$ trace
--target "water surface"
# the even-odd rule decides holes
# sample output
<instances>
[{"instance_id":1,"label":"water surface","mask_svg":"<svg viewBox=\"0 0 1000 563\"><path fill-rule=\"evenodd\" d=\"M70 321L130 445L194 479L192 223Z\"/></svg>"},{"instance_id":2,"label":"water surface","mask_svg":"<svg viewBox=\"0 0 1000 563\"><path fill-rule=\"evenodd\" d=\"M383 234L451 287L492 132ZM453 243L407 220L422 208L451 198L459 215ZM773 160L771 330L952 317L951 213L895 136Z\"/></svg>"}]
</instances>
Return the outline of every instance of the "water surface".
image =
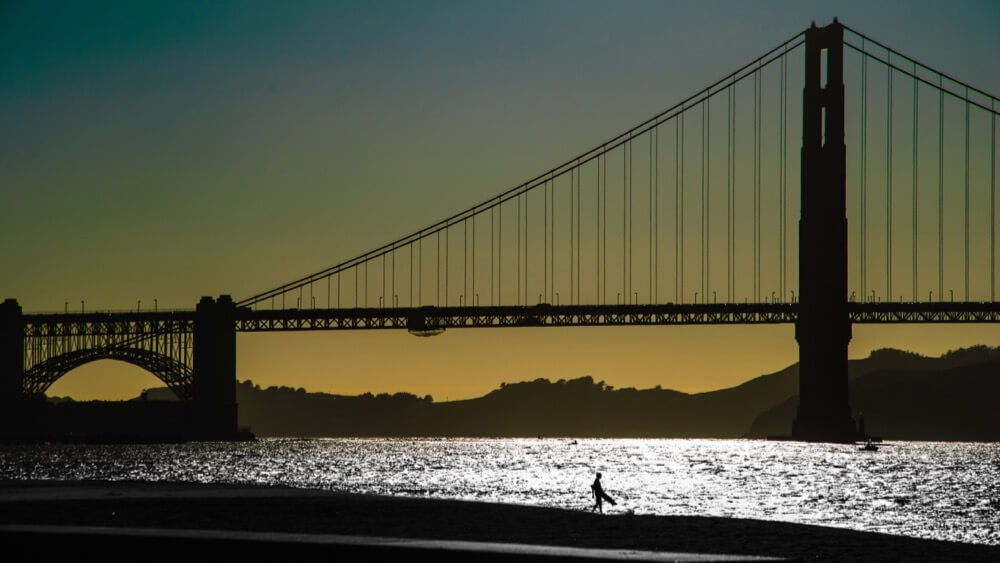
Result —
<instances>
[{"instance_id":1,"label":"water surface","mask_svg":"<svg viewBox=\"0 0 1000 563\"><path fill-rule=\"evenodd\" d=\"M597 470L603 473L604 489L619 502L605 511L643 514L725 516L815 524L918 537L1000 545L1000 444L964 443L891 442L876 452L859 452L855 446L743 440L557 439L268 439L246 443L199 443L160 445L52 445L0 447L0 479L79 479L271 484L361 493L420 496L512 503L583 510L592 506L589 486Z\"/></svg>"}]
</instances>

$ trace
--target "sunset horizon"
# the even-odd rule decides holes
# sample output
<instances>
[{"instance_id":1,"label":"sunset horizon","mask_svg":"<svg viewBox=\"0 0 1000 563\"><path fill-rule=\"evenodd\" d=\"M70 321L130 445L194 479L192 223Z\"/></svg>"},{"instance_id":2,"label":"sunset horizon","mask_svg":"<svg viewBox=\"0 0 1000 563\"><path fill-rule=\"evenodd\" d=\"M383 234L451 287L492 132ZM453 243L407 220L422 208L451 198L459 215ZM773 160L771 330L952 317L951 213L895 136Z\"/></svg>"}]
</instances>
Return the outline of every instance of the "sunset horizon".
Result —
<instances>
[{"instance_id":1,"label":"sunset horizon","mask_svg":"<svg viewBox=\"0 0 1000 563\"><path fill-rule=\"evenodd\" d=\"M8 266L0 277L2 296L16 298L25 312L191 309L202 295L230 294L237 299L367 251L498 193L683 99L748 61L743 53L772 47L814 21L827 24L834 16L909 54L988 90L1000 90L987 61L997 42L973 11L908 10L906 26L884 11L867 12L860 4L784 5L780 22L755 29L756 11L740 9L744 18L710 24L728 41L706 44L692 28L665 34L606 35L610 18L652 30L656 19L697 21L712 11L697 4L638 4L634 15L597 6L574 15L577 32L560 25L541 35L528 31L555 14L553 6L522 6L487 19L485 5L401 10L414 23L385 19L379 10L306 7L274 17L259 7L183 12L153 6L83 10L41 17L26 5L8 9L7 60L0 82L8 134L2 136L9 163L1 174L9 198L0 235ZM238 378L340 393L405 390L442 396L472 397L506 379L592 375L617 386L665 386L691 392L725 387L793 363L798 358L792 326L766 328L637 327L456 331L426 341L400 333L353 334L249 335L239 337ZM856 325L848 354L860 359L876 348L895 347L933 356L961 346L999 344L989 325L872 327ZM154 381L139 368L109 360L83 366L55 384L53 392L70 395L92 389L91 397L123 398ZM921 270L914 297L907 279L899 284L905 300L943 299L932 266ZM961 247L946 247L945 293L962 296ZM913 31L940 25L952 50L931 54ZM798 277L793 270L758 289L769 300L785 283L784 300L793 299ZM857 278L857 217L851 217L851 291L861 293ZM788 216L789 260L794 264L797 200L790 196ZM936 264L937 242L920 238L921 264ZM72 22L89 19L91 31L108 25L106 42L76 30ZM710 293L726 293L722 262L716 262ZM720 156L711 175L721 197L726 172ZM697 231L691 231L688 269L697 270ZM356 31L316 35L322 20ZM520 352L485 363L498 343ZM682 301L700 300L696 279L685 289ZM868 284L885 300L885 280L874 276ZM910 252L908 239L900 243L893 269ZM973 270L973 290L982 295L983 270ZM735 287L734 299L753 298L753 287ZM962 236L949 224L944 242L952 246ZM788 158L797 159L799 138L789 136ZM778 255L764 254L764 267L776 272ZM873 150L870 177L884 181ZM878 277L880 255L870 254L868 269ZM938 156L929 141L921 145L929 163ZM659 302L673 301L675 291L665 286ZM788 187L798 186L797 168L789 169ZM398 35L370 26L386 20ZM698 51L699 64L691 66L687 48ZM974 267L982 263L979 246L973 246ZM921 216L920 225L933 229L935 219ZM144 22L143 31L117 23ZM515 78L535 87L512 88ZM328 285L316 299L326 306ZM712 343L727 342L725 355ZM623 351L610 363L606 352Z\"/></svg>"}]
</instances>

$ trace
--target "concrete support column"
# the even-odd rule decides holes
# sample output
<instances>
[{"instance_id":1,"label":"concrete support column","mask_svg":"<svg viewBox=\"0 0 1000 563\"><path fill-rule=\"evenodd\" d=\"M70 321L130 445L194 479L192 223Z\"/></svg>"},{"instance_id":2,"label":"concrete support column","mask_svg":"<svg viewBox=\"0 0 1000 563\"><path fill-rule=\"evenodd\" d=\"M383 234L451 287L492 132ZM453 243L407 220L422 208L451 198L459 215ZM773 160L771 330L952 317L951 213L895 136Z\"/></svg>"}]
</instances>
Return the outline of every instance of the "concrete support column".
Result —
<instances>
[{"instance_id":1,"label":"concrete support column","mask_svg":"<svg viewBox=\"0 0 1000 563\"><path fill-rule=\"evenodd\" d=\"M24 323L21 307L15 299L9 298L0 303L0 405L6 405L17 402L23 398L24 360Z\"/></svg>"},{"instance_id":2,"label":"concrete support column","mask_svg":"<svg viewBox=\"0 0 1000 563\"><path fill-rule=\"evenodd\" d=\"M229 295L223 295L217 300L204 296L197 305L194 329L193 404L196 419L194 432L199 439L229 439L235 437L237 430L237 416L235 395L236 383L236 357L235 304Z\"/></svg>"},{"instance_id":3,"label":"concrete support column","mask_svg":"<svg viewBox=\"0 0 1000 563\"><path fill-rule=\"evenodd\" d=\"M838 442L855 440L856 435L848 401L847 348L852 334L847 308L846 150L844 139L843 26L835 20L833 24L822 28L813 27L806 31L805 56L805 86L803 94L803 143L801 153L801 215L799 223L800 289L796 335L800 351L799 402L796 420L793 424L793 439ZM826 76L821 75L825 57Z\"/></svg>"},{"instance_id":4,"label":"concrete support column","mask_svg":"<svg viewBox=\"0 0 1000 563\"><path fill-rule=\"evenodd\" d=\"M6 299L0 305L0 442L17 441L23 439L22 432L31 425L25 418L25 403L23 390L24 372L24 322L21 308L15 299Z\"/></svg>"}]
</instances>

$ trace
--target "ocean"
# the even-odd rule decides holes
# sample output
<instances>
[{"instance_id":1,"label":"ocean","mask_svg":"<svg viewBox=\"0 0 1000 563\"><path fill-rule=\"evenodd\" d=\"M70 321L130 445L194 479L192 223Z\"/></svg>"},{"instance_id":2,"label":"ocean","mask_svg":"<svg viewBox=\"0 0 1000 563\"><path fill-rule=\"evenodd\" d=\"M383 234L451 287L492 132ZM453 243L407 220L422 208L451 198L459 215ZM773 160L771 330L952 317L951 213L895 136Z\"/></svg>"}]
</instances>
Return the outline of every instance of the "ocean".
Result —
<instances>
[{"instance_id":1,"label":"ocean","mask_svg":"<svg viewBox=\"0 0 1000 563\"><path fill-rule=\"evenodd\" d=\"M255 442L140 445L90 445L56 444L0 447L0 479L177 481L277 485L370 494L418 496L589 510L593 503L589 486L600 471L604 489L618 504L603 506L606 513L737 517L821 525L900 535L1000 546L1000 443L886 442L875 452L865 452L852 445L744 440L636 439L506 439L480 438L330 439L262 439Z\"/></svg>"}]
</instances>

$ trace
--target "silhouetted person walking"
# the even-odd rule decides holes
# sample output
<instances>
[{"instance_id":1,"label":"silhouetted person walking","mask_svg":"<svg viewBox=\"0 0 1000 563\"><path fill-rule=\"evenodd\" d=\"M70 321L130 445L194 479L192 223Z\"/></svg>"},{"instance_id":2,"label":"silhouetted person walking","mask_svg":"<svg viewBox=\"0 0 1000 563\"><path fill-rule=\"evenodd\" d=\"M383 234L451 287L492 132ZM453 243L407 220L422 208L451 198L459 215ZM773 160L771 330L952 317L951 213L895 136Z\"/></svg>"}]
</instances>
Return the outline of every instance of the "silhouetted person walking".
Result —
<instances>
[{"instance_id":1,"label":"silhouetted person walking","mask_svg":"<svg viewBox=\"0 0 1000 563\"><path fill-rule=\"evenodd\" d=\"M595 499L595 505L591 508L592 513L596 508L603 514L603 506L602 501L606 500L613 506L616 504L614 500L604 492L600 479L601 479L601 473L597 472L594 483L592 485L592 493Z\"/></svg>"}]
</instances>

